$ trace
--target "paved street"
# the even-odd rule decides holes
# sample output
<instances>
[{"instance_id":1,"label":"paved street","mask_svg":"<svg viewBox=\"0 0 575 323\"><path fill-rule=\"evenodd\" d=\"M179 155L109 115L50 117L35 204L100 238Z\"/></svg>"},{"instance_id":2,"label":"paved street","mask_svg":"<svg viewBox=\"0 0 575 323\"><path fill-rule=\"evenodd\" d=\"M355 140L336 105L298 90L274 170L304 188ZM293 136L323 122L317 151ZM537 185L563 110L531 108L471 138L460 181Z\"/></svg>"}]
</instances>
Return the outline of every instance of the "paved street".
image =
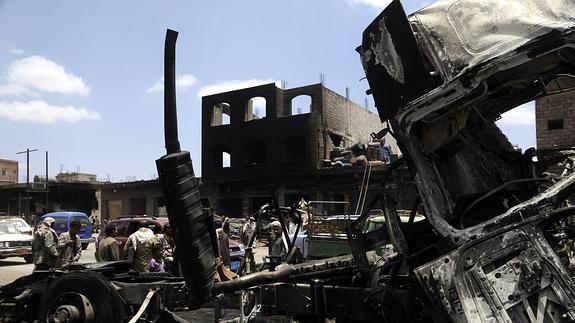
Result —
<instances>
[{"instance_id":1,"label":"paved street","mask_svg":"<svg viewBox=\"0 0 575 323\"><path fill-rule=\"evenodd\" d=\"M4 259L0 260L0 285L4 285L13 281L18 278L31 273L33 269L33 264L27 264L22 257L11 257ZM95 244L91 243L86 250L82 250L82 256L79 262L89 263L96 262L95 257Z\"/></svg>"},{"instance_id":2,"label":"paved street","mask_svg":"<svg viewBox=\"0 0 575 323\"><path fill-rule=\"evenodd\" d=\"M0 260L0 285L4 285L13 281L18 278L26 275L32 272L33 268L33 264L27 264L23 258L13 257ZM176 313L183 318L190 321L213 321L213 309L210 308L200 309L201 310L180 312ZM95 251L95 244L91 243L87 249L83 250L80 262L91 263L96 262L94 253ZM267 254L267 247L261 246L255 249L256 262L261 262L263 257ZM229 319L239 315L239 311L237 310L228 309L222 313L225 319Z\"/></svg>"}]
</instances>

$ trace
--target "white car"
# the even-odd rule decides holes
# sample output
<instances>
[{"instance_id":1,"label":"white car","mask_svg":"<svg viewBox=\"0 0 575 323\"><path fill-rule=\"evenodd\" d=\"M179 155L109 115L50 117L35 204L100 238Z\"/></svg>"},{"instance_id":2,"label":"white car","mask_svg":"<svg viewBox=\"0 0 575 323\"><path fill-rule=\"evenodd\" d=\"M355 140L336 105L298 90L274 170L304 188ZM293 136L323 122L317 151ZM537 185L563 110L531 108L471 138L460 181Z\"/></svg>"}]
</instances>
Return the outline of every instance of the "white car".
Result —
<instances>
[{"instance_id":1,"label":"white car","mask_svg":"<svg viewBox=\"0 0 575 323\"><path fill-rule=\"evenodd\" d=\"M27 263L32 263L33 259L32 246L32 231L26 222L18 218L11 219L0 219L0 260L9 257L23 257Z\"/></svg>"}]
</instances>

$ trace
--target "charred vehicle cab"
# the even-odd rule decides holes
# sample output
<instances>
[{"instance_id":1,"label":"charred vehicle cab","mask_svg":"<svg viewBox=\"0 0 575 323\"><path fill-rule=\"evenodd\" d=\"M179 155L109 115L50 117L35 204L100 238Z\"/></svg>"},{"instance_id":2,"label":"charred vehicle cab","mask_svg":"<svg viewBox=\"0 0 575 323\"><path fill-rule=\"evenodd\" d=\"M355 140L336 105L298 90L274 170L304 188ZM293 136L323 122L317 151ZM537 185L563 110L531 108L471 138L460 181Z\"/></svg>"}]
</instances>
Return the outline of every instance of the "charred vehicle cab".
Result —
<instances>
[{"instance_id":1,"label":"charred vehicle cab","mask_svg":"<svg viewBox=\"0 0 575 323\"><path fill-rule=\"evenodd\" d=\"M0 288L0 315L4 321L133 322L143 321L174 322L173 310L196 308L225 294L241 292L241 321L266 320L267 315L283 315L299 321L325 321L442 322L558 322L575 321L575 296L573 244L575 228L575 207L571 206L575 187L575 174L551 178L544 171L574 151L570 149L516 151L495 123L502 113L540 97L575 89L575 3L571 0L444 0L406 16L400 2L394 0L365 30L358 50L381 120L387 127L373 136L394 135L404 156L389 166L389 173L406 164L414 179L418 193L412 210L398 212L393 196L383 190L344 231L352 254L300 263L294 243L301 228L287 241L287 256L257 272L249 261L255 234L251 238L237 276L222 266L212 214L200 195L189 152L181 151L178 139L175 97L175 31L167 32L165 52L165 134L166 154L156 161L178 252L181 276L133 273L124 262L76 265L65 270L37 271ZM287 238L287 216L301 217L297 211L279 207L276 202L258 213L256 233L264 219L277 218ZM376 218L369 218L370 209L384 210ZM384 254L375 252L390 244L394 247Z\"/></svg>"}]
</instances>

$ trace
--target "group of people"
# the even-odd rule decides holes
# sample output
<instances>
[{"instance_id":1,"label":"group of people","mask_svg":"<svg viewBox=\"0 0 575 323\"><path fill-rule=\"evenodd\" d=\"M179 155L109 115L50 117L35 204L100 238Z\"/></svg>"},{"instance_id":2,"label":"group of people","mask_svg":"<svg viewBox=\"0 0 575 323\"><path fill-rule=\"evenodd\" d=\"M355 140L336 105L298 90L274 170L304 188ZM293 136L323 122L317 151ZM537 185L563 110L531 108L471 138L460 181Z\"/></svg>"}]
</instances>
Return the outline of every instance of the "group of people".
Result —
<instances>
[{"instance_id":1,"label":"group of people","mask_svg":"<svg viewBox=\"0 0 575 323\"><path fill-rule=\"evenodd\" d=\"M81 223L78 221L71 222L69 231L58 235L53 228L54 218L50 217L46 217L36 230L32 242L34 270L49 270L55 268L62 268L67 266L71 263L76 262L80 259L82 252L81 240L77 234L81 227Z\"/></svg>"},{"instance_id":2,"label":"group of people","mask_svg":"<svg viewBox=\"0 0 575 323\"><path fill-rule=\"evenodd\" d=\"M118 241L114 238L117 234L117 228L112 224L108 224L105 229L105 238L99 242L97 257L99 261L115 261L123 259L131 263L134 271L141 272L166 272L166 265L170 265L173 258L173 247L171 229L169 225L165 225L162 234L156 234L152 229L148 228L146 220L138 223L139 229L128 237L128 238L121 255Z\"/></svg>"}]
</instances>

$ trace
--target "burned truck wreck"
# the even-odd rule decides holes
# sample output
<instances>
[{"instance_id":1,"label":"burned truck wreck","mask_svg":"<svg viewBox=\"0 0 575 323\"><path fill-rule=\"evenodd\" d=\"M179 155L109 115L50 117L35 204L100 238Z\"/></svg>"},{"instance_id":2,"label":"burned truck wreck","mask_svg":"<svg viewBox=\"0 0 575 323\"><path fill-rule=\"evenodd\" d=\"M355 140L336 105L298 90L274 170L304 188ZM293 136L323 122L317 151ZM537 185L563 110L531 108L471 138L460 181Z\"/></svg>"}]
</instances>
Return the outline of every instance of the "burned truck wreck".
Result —
<instances>
[{"instance_id":1,"label":"burned truck wreck","mask_svg":"<svg viewBox=\"0 0 575 323\"><path fill-rule=\"evenodd\" d=\"M353 254L296 264L293 243L289 243L288 257L262 271L253 271L249 264L241 264L245 274L237 277L221 266L212 216L203 207L189 153L180 151L175 114L175 32L169 31L166 38L165 133L167 154L156 161L178 250L182 277L171 275L149 275L130 272L125 262L73 266L64 271L38 271L0 288L0 315L5 322L35 321L68 322L176 321L173 311L185 308L197 308L222 294L241 292L241 321L265 320L267 315L283 315L299 321L322 321L447 322L559 322L575 320L575 259L572 248L575 237L575 174L553 177L544 171L575 151L567 147L555 150L528 149L525 153L517 152L495 124L502 113L543 96L575 89L575 3L570 0L443 0L407 16L399 1L393 1L365 30L358 50L382 122L388 126L373 136L394 135L404 156L389 167L390 174L398 165L407 165L415 181L418 195L408 220L403 222L396 209L393 195L382 189L378 198L371 201L363 214L347 227L347 237ZM367 232L362 225L372 208L381 208L385 215L385 226ZM284 209L272 204L259 218L272 215L279 219L285 232ZM377 253L377 246L392 244L393 252Z\"/></svg>"}]
</instances>

